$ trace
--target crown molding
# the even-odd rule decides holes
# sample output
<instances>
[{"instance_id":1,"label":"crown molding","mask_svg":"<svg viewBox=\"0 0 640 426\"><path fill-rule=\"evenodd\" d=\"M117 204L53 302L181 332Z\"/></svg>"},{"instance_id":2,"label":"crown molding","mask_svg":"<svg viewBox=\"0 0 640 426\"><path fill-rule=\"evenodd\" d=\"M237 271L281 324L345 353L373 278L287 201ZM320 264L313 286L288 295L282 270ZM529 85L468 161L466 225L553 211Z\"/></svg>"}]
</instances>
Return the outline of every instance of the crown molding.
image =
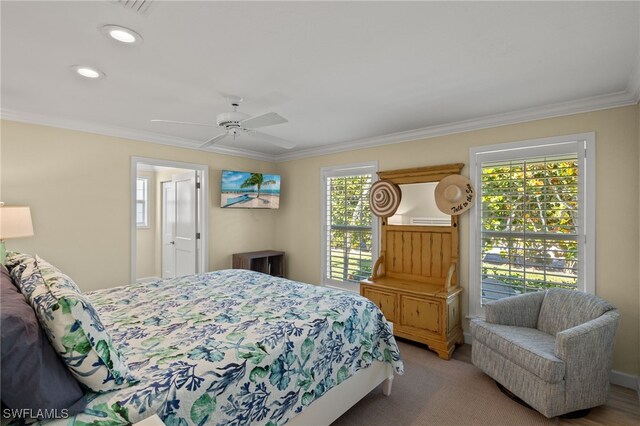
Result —
<instances>
[{"instance_id":1,"label":"crown molding","mask_svg":"<svg viewBox=\"0 0 640 426\"><path fill-rule=\"evenodd\" d=\"M275 155L263 153L255 151L238 148L233 148L221 146L211 146L199 150L203 151L214 152L220 154L233 156L256 160L265 161L273 163L277 162L277 156ZM203 141L197 141L199 145ZM197 147L192 149L198 149Z\"/></svg>"},{"instance_id":2,"label":"crown molding","mask_svg":"<svg viewBox=\"0 0 640 426\"><path fill-rule=\"evenodd\" d=\"M630 75L626 90L635 99L635 103L640 103L640 52L636 58L634 66Z\"/></svg>"},{"instance_id":3,"label":"crown molding","mask_svg":"<svg viewBox=\"0 0 640 426\"><path fill-rule=\"evenodd\" d=\"M115 126L86 121L55 117L2 108L0 112L0 119L47 126L91 133L108 136L154 143L188 149L192 149L201 151L271 162L275 162L277 158L273 155L243 149L220 146L212 146L202 149L196 147L203 141L169 136Z\"/></svg>"},{"instance_id":4,"label":"crown molding","mask_svg":"<svg viewBox=\"0 0 640 426\"><path fill-rule=\"evenodd\" d=\"M414 130L394 133L386 135L343 142L327 146L307 149L276 156L276 162L284 162L299 159L348 151L406 142L471 131L519 123L619 107L638 104L637 95L627 90L615 93L590 97L505 113L440 125L431 126Z\"/></svg>"},{"instance_id":5,"label":"crown molding","mask_svg":"<svg viewBox=\"0 0 640 426\"><path fill-rule=\"evenodd\" d=\"M68 129L171 146L276 163L317 156L400 143L477 130L519 123L638 104L640 98L640 60L637 61L625 91L585 98L467 120L446 124L427 127L369 138L365 138L275 155L248 150L214 145L203 149L196 148L202 141L169 136L91 122L42 115L0 108L0 118L8 120Z\"/></svg>"},{"instance_id":6,"label":"crown molding","mask_svg":"<svg viewBox=\"0 0 640 426\"><path fill-rule=\"evenodd\" d=\"M640 104L640 49L639 49L636 56L634 65L630 74L629 79L626 90L635 97L636 104ZM640 32L637 39L640 48ZM638 17L640 20L640 8L638 8Z\"/></svg>"}]
</instances>

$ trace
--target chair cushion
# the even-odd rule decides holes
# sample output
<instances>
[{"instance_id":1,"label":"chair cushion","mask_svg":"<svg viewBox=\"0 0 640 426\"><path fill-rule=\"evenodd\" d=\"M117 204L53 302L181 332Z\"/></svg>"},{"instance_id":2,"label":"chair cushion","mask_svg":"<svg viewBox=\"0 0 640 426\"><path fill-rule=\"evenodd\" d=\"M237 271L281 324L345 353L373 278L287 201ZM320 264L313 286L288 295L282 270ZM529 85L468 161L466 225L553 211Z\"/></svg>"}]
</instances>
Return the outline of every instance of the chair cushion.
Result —
<instances>
[{"instance_id":1,"label":"chair cushion","mask_svg":"<svg viewBox=\"0 0 640 426\"><path fill-rule=\"evenodd\" d=\"M519 366L549 383L557 383L563 380L565 375L565 363L554 355L555 345L554 337L533 328L492 324L479 320L472 320L471 328L473 339L479 341Z\"/></svg>"},{"instance_id":2,"label":"chair cushion","mask_svg":"<svg viewBox=\"0 0 640 426\"><path fill-rule=\"evenodd\" d=\"M597 318L610 310L615 309L614 306L597 296L575 290L559 289L551 289L546 292L545 298L542 303L537 327L539 330L554 336L559 332L569 329Z\"/></svg>"}]
</instances>

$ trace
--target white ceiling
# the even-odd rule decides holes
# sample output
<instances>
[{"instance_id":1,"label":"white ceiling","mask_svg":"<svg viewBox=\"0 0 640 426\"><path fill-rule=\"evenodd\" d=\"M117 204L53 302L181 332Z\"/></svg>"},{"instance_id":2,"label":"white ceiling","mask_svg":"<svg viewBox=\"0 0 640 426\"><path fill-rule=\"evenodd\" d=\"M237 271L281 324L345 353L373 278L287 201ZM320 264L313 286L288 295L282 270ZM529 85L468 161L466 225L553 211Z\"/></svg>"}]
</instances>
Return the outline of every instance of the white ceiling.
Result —
<instances>
[{"instance_id":1,"label":"white ceiling","mask_svg":"<svg viewBox=\"0 0 640 426\"><path fill-rule=\"evenodd\" d=\"M220 129L150 123L151 118L215 123L215 115L228 109L224 94L240 95L246 99L239 110L252 115L275 110L290 121L263 131L298 143L291 152L256 140L229 138L209 149L275 160L368 145L395 142L423 136L637 102L640 85L640 2L498 2L167 2L155 1L147 15L139 15L113 1L75 2L1 2L1 117L196 148ZM98 31L102 24L118 24L135 30L145 38L143 44L128 46L109 40ZM68 67L77 64L93 65L107 74L104 80L86 81L73 74Z\"/></svg>"}]
</instances>

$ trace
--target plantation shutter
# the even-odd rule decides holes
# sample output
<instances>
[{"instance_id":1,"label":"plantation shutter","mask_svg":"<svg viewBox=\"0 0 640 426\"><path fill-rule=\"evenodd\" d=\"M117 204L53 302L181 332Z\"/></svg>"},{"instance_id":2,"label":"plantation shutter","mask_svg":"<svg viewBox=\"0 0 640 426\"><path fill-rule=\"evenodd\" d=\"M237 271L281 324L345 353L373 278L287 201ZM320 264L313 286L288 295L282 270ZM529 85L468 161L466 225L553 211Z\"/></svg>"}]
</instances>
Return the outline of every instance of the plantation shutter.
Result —
<instances>
[{"instance_id":1,"label":"plantation shutter","mask_svg":"<svg viewBox=\"0 0 640 426\"><path fill-rule=\"evenodd\" d=\"M372 214L369 207L369 191L373 177L373 173L365 173L361 171L357 174L326 176L324 180L325 189L324 193L326 210L325 215L326 224L324 228L326 233L325 256L325 281L350 282L356 283L371 275L372 255L374 242L372 224Z\"/></svg>"},{"instance_id":2,"label":"plantation shutter","mask_svg":"<svg viewBox=\"0 0 640 426\"><path fill-rule=\"evenodd\" d=\"M556 287L574 289L579 288L581 249L581 203L580 190L581 182L578 153L570 153L561 155L539 156L513 160L484 161L480 164L481 172L480 253L482 303L515 295Z\"/></svg>"}]
</instances>

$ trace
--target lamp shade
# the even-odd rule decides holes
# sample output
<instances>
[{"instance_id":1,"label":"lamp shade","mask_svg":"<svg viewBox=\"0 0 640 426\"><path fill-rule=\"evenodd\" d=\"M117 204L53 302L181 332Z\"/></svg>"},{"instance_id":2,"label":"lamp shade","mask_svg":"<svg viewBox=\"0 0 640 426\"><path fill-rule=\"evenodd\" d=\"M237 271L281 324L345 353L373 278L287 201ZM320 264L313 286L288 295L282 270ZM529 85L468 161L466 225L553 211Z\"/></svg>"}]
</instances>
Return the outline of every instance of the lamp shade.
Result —
<instances>
[{"instance_id":1,"label":"lamp shade","mask_svg":"<svg viewBox=\"0 0 640 426\"><path fill-rule=\"evenodd\" d=\"M0 238L1 240L13 238L26 237L34 235L30 212L30 208L25 206L2 206L0 209Z\"/></svg>"}]
</instances>

